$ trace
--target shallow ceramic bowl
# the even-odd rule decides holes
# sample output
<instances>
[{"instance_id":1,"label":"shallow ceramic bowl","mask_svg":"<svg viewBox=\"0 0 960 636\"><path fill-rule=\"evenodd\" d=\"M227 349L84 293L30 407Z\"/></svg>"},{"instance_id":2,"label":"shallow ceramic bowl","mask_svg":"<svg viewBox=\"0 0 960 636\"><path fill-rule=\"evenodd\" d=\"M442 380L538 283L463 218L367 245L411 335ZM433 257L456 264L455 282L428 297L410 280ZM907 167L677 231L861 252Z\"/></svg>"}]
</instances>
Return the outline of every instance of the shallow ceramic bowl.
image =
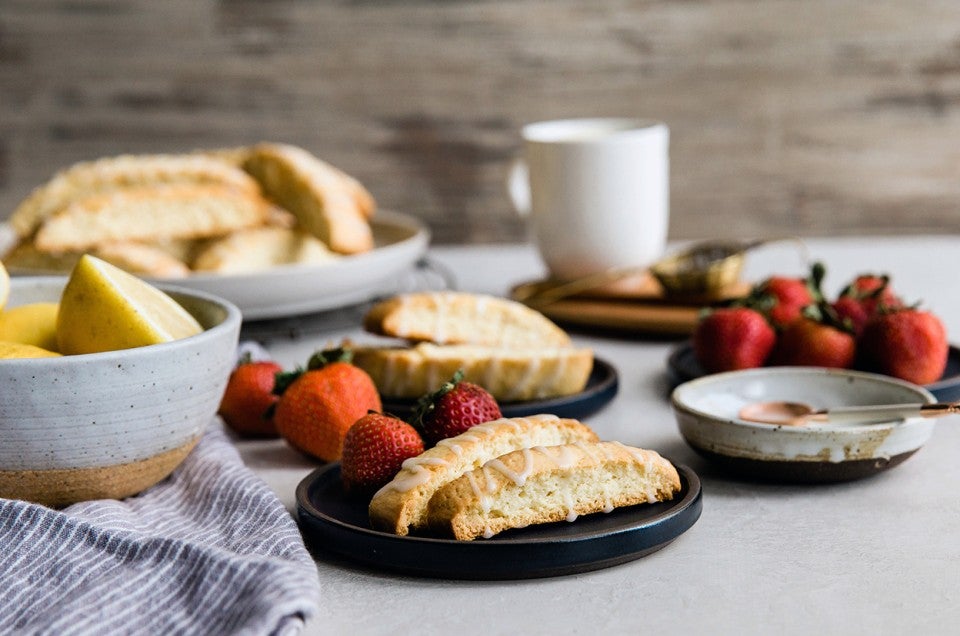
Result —
<instances>
[{"instance_id":1,"label":"shallow ceramic bowl","mask_svg":"<svg viewBox=\"0 0 960 636\"><path fill-rule=\"evenodd\" d=\"M216 412L235 359L241 316L235 306L208 294L161 286L190 312L205 328L201 334L174 342L119 351L52 358L0 360L0 496L31 501L57 507L89 499L130 497L167 477L189 453ZM13 278L9 306L58 300L67 278L62 277Z\"/></svg>"},{"instance_id":2,"label":"shallow ceramic bowl","mask_svg":"<svg viewBox=\"0 0 960 636\"><path fill-rule=\"evenodd\" d=\"M715 374L681 384L672 393L671 400L681 434L689 445L701 455L742 476L766 480L796 482L826 482L859 479L898 465L922 447L933 433L934 420L916 417L879 424L853 425L808 424L803 426L779 426L747 422L737 417L741 407L754 402L780 400L808 403L815 408L903 403L928 403L936 401L930 392L919 386L880 375L852 371L803 367L776 367Z\"/></svg>"}]
</instances>

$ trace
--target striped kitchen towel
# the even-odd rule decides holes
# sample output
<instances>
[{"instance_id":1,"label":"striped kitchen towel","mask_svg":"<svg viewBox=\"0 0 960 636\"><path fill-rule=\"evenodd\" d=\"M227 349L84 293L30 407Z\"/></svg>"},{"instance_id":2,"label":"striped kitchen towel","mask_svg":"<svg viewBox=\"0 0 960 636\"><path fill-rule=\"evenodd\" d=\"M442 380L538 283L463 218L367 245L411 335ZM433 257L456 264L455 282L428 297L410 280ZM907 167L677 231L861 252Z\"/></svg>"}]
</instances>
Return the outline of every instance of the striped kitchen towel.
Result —
<instances>
[{"instance_id":1,"label":"striped kitchen towel","mask_svg":"<svg viewBox=\"0 0 960 636\"><path fill-rule=\"evenodd\" d=\"M194 450L170 477L140 495L120 501L100 500L76 504L59 511L19 501L0 499L0 634L284 634L297 632L318 609L319 583L316 566L306 549L295 522L272 491L245 466L217 418Z\"/></svg>"}]
</instances>

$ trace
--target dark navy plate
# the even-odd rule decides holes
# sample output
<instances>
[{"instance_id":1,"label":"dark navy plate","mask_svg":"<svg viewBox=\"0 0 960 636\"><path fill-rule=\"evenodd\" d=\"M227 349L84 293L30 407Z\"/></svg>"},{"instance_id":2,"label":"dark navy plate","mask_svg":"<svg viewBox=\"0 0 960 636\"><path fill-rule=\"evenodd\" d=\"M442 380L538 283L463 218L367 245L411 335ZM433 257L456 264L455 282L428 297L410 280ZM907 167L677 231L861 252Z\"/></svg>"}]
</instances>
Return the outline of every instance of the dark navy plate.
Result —
<instances>
[{"instance_id":1,"label":"dark navy plate","mask_svg":"<svg viewBox=\"0 0 960 636\"><path fill-rule=\"evenodd\" d=\"M574 522L559 522L503 532L490 539L461 541L414 536L399 536L370 529L367 513L368 498L351 498L342 488L339 462L315 470L299 484L296 493L299 521L306 540L314 552L329 551L374 568L423 577L482 580L509 580L567 575L605 568L640 558L663 548L694 525L702 511L701 485L698 476L686 466L676 465L681 478L682 491L672 501L621 508L608 514L602 513L581 516Z\"/></svg>"},{"instance_id":2,"label":"dark navy plate","mask_svg":"<svg viewBox=\"0 0 960 636\"><path fill-rule=\"evenodd\" d=\"M504 417L522 417L545 413L553 414L563 418L582 419L598 411L613 399L618 391L618 375L616 369L608 362L595 357L592 370L584 390L577 394L555 398L517 402L500 402L499 406ZM392 414L402 418L412 414L416 406L416 400L384 397L382 407L384 412Z\"/></svg>"},{"instance_id":3,"label":"dark navy plate","mask_svg":"<svg viewBox=\"0 0 960 636\"><path fill-rule=\"evenodd\" d=\"M692 343L688 341L676 347L668 357L667 366L672 380L675 385L707 375L697 360L693 350ZM955 346L950 346L947 363L943 376L939 381L924 386L940 401L949 402L960 400L960 350Z\"/></svg>"}]
</instances>

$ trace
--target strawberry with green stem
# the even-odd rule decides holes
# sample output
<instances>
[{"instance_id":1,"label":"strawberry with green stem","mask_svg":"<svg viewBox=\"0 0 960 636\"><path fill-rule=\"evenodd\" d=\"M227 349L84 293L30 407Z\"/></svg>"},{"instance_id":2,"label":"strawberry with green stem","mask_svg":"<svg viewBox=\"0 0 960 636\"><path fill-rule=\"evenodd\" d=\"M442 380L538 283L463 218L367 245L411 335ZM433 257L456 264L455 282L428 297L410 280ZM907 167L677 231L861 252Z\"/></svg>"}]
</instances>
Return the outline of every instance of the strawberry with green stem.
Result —
<instances>
[{"instance_id":1,"label":"strawberry with green stem","mask_svg":"<svg viewBox=\"0 0 960 636\"><path fill-rule=\"evenodd\" d=\"M433 445L443 439L457 435L477 424L501 418L502 414L498 403L488 391L476 384L463 381L463 370L458 370L451 379L434 392L421 397L415 410L412 421L413 425L420 430L428 444Z\"/></svg>"}]
</instances>

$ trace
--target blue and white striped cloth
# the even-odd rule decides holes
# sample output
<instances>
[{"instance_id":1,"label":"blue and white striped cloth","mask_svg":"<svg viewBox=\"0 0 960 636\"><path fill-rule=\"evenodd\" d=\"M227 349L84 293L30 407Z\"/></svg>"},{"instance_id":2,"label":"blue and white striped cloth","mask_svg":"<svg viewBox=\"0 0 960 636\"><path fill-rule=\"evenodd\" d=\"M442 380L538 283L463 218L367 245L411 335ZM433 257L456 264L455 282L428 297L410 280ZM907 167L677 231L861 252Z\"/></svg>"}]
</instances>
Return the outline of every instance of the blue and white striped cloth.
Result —
<instances>
[{"instance_id":1,"label":"blue and white striped cloth","mask_svg":"<svg viewBox=\"0 0 960 636\"><path fill-rule=\"evenodd\" d=\"M121 501L99 500L72 505L60 511L18 501L0 499L0 634L287 634L297 632L318 609L320 588L316 566L304 545L296 524L267 485L246 468L218 419L214 421L196 448L169 478L138 496Z\"/></svg>"}]
</instances>

